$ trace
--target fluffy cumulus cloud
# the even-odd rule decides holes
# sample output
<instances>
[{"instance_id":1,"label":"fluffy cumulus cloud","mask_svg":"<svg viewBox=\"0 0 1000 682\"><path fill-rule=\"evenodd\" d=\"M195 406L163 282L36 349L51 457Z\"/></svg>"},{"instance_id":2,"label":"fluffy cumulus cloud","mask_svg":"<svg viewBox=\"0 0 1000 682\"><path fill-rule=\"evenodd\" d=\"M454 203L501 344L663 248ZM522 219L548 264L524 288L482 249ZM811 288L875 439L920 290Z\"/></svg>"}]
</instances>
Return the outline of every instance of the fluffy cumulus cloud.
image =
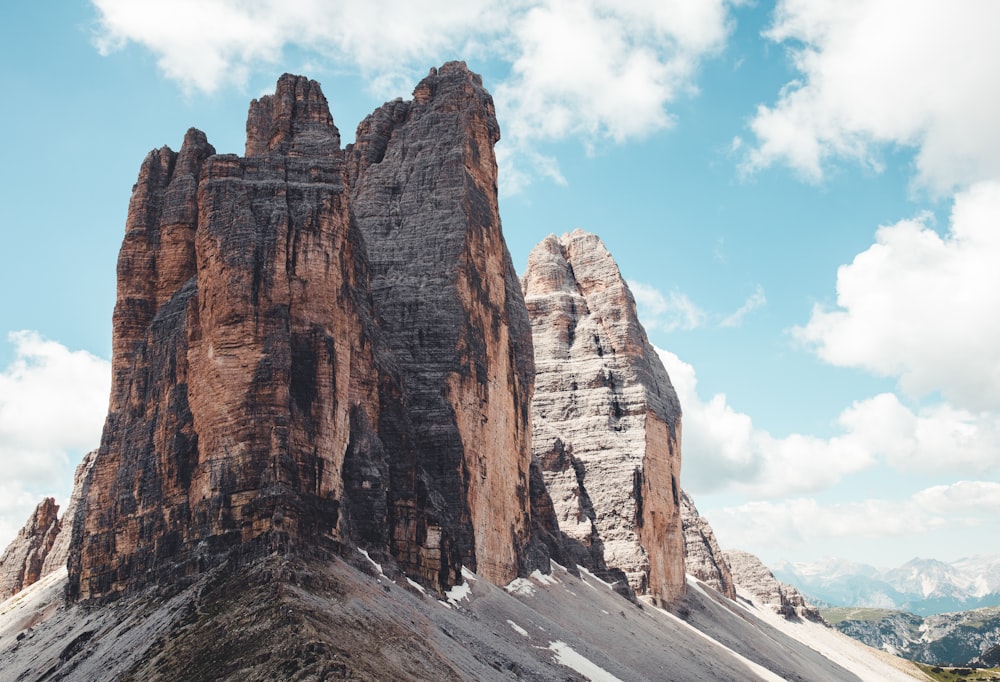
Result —
<instances>
[{"instance_id":1,"label":"fluffy cumulus cloud","mask_svg":"<svg viewBox=\"0 0 1000 682\"><path fill-rule=\"evenodd\" d=\"M55 495L65 502L75 466L82 453L98 446L107 409L110 386L110 364L84 351L71 351L59 343L43 339L36 333L23 331L10 334L8 339L15 347L15 359L0 374L0 465L4 473L0 488L0 543L5 544L17 531L43 495Z\"/></svg>"},{"instance_id":2,"label":"fluffy cumulus cloud","mask_svg":"<svg viewBox=\"0 0 1000 682\"><path fill-rule=\"evenodd\" d=\"M135 42L154 52L162 72L192 91L211 92L223 86L244 83L253 67L279 62L286 47L300 48L367 75L381 95L392 95L443 58L487 59L508 66L507 76L492 86L509 149L501 155L509 190L539 177L561 180L555 160L533 149L533 143L579 136L589 146L601 140L621 141L645 135L670 124L667 105L682 93L692 92L698 60L721 49L730 30L730 0L709 0L693 3L682 0L516 0L504 3L475 0L457 3L446 0L371 0L367 2L300 0L92 0L99 13L97 46L105 54Z\"/></svg>"},{"instance_id":3,"label":"fluffy cumulus cloud","mask_svg":"<svg viewBox=\"0 0 1000 682\"><path fill-rule=\"evenodd\" d=\"M814 179L820 179L831 158L850 158L879 169L879 149L886 144L916 148L918 182L940 193L1000 174L1000 93L994 84L1000 80L1000 44L995 34L1000 21L1000 5L992 0L964 0L944 3L933 0L780 0L767 37L787 47L799 76L784 86L774 106L760 105L750 125L758 141L747 160L752 169L782 161Z\"/></svg>"},{"instance_id":4,"label":"fluffy cumulus cloud","mask_svg":"<svg viewBox=\"0 0 1000 682\"><path fill-rule=\"evenodd\" d=\"M955 532L971 529L989 529L1000 511L1000 483L985 481L960 481L955 483L923 489L904 499L893 501L874 499L832 504L822 504L813 499L799 498L775 502L759 501L713 510L712 525L721 538L738 540L739 545L766 548L790 548L817 541L826 542L837 539L870 540L921 536L932 532L950 529Z\"/></svg>"},{"instance_id":5,"label":"fluffy cumulus cloud","mask_svg":"<svg viewBox=\"0 0 1000 682\"><path fill-rule=\"evenodd\" d=\"M737 492L753 499L771 499L829 489L849 475L884 464L900 472L933 475L988 475L1000 472L1000 416L989 413L970 413L942 403L916 411L901 403L896 395L887 393L854 402L836 420L841 433L828 439L798 433L779 438L754 425L750 416L733 408L722 393L705 400L698 395L695 369L670 352L657 349L678 394L683 410L684 486L693 493Z\"/></svg>"},{"instance_id":6,"label":"fluffy cumulus cloud","mask_svg":"<svg viewBox=\"0 0 1000 682\"><path fill-rule=\"evenodd\" d=\"M806 325L795 330L795 335L815 349L821 359L836 365L862 368L882 376L898 377L902 390L911 395L923 395L938 391L968 417L984 410L1000 411L1000 303L1000 182L981 182L956 197L949 231L942 238L925 215L879 228L874 244L837 272L837 305L833 309L817 305Z\"/></svg>"}]
</instances>

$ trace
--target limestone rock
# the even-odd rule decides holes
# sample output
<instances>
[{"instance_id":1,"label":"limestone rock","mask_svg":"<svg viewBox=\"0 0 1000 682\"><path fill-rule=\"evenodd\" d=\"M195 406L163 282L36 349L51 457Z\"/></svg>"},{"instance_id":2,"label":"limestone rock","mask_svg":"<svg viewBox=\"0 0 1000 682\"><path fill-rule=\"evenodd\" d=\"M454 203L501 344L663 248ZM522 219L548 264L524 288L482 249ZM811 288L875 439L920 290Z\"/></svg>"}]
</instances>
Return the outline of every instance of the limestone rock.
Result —
<instances>
[{"instance_id":1,"label":"limestone rock","mask_svg":"<svg viewBox=\"0 0 1000 682\"><path fill-rule=\"evenodd\" d=\"M533 250L522 282L532 326L536 372L533 404L533 445L562 533L582 564L594 570L623 570L632 589L669 603L684 593L685 578L679 488L681 408L669 378L637 319L634 300L616 265L598 237L578 230L560 238L549 236Z\"/></svg>"},{"instance_id":2,"label":"limestone rock","mask_svg":"<svg viewBox=\"0 0 1000 682\"><path fill-rule=\"evenodd\" d=\"M60 518L60 529L51 548L46 557L41 574L42 578L60 568L65 567L67 562L74 520L79 509L85 485L96 455L96 451L91 451L86 454L75 470L73 487L69 502Z\"/></svg>"},{"instance_id":3,"label":"limestone rock","mask_svg":"<svg viewBox=\"0 0 1000 682\"><path fill-rule=\"evenodd\" d=\"M352 217L364 236L370 266L372 298L381 330L399 366L406 404L415 427L415 459L401 470L414 483L396 503L409 521L396 526L396 542L440 556L441 569L458 582L463 563L497 584L510 582L524 565L529 537L530 405L533 369L530 325L517 277L502 235L497 203L497 167L492 147L500 137L491 96L463 63L450 62L435 70L415 88L413 102L389 102L360 124L355 144L349 151Z\"/></svg>"},{"instance_id":4,"label":"limestone rock","mask_svg":"<svg viewBox=\"0 0 1000 682\"><path fill-rule=\"evenodd\" d=\"M344 151L319 84L299 76L282 75L275 93L250 103L245 157L215 154L202 132L190 129L178 154L165 147L147 156L134 189L118 266L119 286L114 321L112 397L105 430L75 518L69 558L69 594L76 599L108 598L151 582L176 581L228 558L294 551L321 553L356 542L430 587L444 588L460 582L463 565L500 584L510 581L527 562L532 356L528 316L499 227L493 145L499 137L490 96L464 64L450 63L418 85L412 103L389 103L360 125L357 144Z\"/></svg>"},{"instance_id":5,"label":"limestone rock","mask_svg":"<svg viewBox=\"0 0 1000 682\"><path fill-rule=\"evenodd\" d=\"M681 515L684 534L684 550L686 571L730 599L736 599L735 587L728 563L718 544L713 531L707 520L700 516L690 496L682 489L681 494Z\"/></svg>"},{"instance_id":6,"label":"limestone rock","mask_svg":"<svg viewBox=\"0 0 1000 682\"><path fill-rule=\"evenodd\" d=\"M729 564L735 586L747 591L762 603L768 605L787 619L802 618L815 621L823 621L817 609L808 604L802 594L792 586L778 581L767 567L754 555L746 551L734 550L725 550L724 555Z\"/></svg>"},{"instance_id":7,"label":"limestone rock","mask_svg":"<svg viewBox=\"0 0 1000 682\"><path fill-rule=\"evenodd\" d=\"M48 497L39 504L12 542L8 545L0 559L0 601L4 600L36 582L42 577L45 560L52 548L60 529L60 521L58 517L58 507L54 498Z\"/></svg>"}]
</instances>

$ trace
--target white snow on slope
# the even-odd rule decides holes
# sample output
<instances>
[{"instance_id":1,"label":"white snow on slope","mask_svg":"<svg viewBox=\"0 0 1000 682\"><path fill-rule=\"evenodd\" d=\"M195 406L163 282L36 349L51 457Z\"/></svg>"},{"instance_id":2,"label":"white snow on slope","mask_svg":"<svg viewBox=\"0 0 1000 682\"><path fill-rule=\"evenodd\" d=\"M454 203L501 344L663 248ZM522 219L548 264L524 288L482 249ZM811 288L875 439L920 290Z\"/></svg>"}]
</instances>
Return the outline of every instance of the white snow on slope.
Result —
<instances>
[{"instance_id":1,"label":"white snow on slope","mask_svg":"<svg viewBox=\"0 0 1000 682\"><path fill-rule=\"evenodd\" d=\"M593 682L625 682L613 675L583 656L561 641L554 641L549 644L549 649L555 652L556 661L561 665L571 668Z\"/></svg>"}]
</instances>

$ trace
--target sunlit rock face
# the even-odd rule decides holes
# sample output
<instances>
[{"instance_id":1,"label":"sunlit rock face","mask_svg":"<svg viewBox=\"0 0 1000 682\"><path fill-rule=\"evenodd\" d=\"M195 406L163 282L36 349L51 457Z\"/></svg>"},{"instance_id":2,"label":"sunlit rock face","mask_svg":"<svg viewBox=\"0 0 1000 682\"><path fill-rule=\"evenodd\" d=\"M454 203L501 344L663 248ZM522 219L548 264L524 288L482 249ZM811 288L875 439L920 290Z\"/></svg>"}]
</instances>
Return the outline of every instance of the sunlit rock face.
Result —
<instances>
[{"instance_id":1,"label":"sunlit rock face","mask_svg":"<svg viewBox=\"0 0 1000 682\"><path fill-rule=\"evenodd\" d=\"M724 554L729 564L736 587L747 591L756 599L772 608L786 618L792 619L800 617L817 621L822 620L818 610L806 602L804 597L795 587L778 581L770 570L754 555L746 551L734 550L726 550Z\"/></svg>"},{"instance_id":2,"label":"sunlit rock face","mask_svg":"<svg viewBox=\"0 0 1000 682\"><path fill-rule=\"evenodd\" d=\"M508 582L525 566L529 538L528 489L532 352L526 311L499 226L493 146L499 136L491 97L464 64L450 62L419 83L412 102L389 102L358 126L357 144L344 149L319 84L299 76L282 75L275 92L250 103L245 156L217 155L201 131L189 130L179 153L164 147L147 155L134 188L118 265L118 297L114 317L112 395L102 442L86 484L69 554L70 595L82 599L106 598L143 585L193 574L224 559L289 551L319 551L348 541L395 560L402 570L431 587L460 583L463 565L498 583Z\"/></svg>"},{"instance_id":3,"label":"sunlit rock face","mask_svg":"<svg viewBox=\"0 0 1000 682\"><path fill-rule=\"evenodd\" d=\"M680 405L669 378L637 318L634 300L613 259L598 237L579 230L561 237L550 236L533 249L522 283L532 326L536 368L535 391L532 407L534 454L538 459L567 549L580 563L599 571L622 571L632 589L664 603L684 594L684 545L680 513Z\"/></svg>"},{"instance_id":4,"label":"sunlit rock face","mask_svg":"<svg viewBox=\"0 0 1000 682\"><path fill-rule=\"evenodd\" d=\"M61 524L58 515L59 508L54 498L48 497L39 503L22 528L0 556L0 601L4 600L38 581L44 574L43 567L60 531Z\"/></svg>"}]
</instances>

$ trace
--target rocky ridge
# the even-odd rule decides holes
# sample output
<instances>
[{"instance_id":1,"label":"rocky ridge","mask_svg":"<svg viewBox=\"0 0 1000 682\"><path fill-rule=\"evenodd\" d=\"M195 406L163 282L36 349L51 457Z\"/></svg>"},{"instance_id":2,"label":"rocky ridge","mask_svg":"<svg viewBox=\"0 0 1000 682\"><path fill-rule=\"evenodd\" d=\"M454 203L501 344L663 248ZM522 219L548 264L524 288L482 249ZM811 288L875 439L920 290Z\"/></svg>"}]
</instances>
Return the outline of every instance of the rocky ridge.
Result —
<instances>
[{"instance_id":1,"label":"rocky ridge","mask_svg":"<svg viewBox=\"0 0 1000 682\"><path fill-rule=\"evenodd\" d=\"M799 591L792 586L779 582L770 570L754 555L748 552L736 550L725 550L724 555L730 567L733 580L737 589L743 589L764 604L768 605L785 618L801 618L817 621L822 620L818 610L809 604Z\"/></svg>"},{"instance_id":2,"label":"rocky ridge","mask_svg":"<svg viewBox=\"0 0 1000 682\"><path fill-rule=\"evenodd\" d=\"M737 595L729 564L715 537L714 532L706 519L701 517L691 497L682 489L681 494L681 515L684 538L684 552L686 571L717 591L729 598L735 600Z\"/></svg>"},{"instance_id":3,"label":"rocky ridge","mask_svg":"<svg viewBox=\"0 0 1000 682\"><path fill-rule=\"evenodd\" d=\"M6 599L39 580L43 575L44 566L59 533L61 524L58 514L58 506L53 497L47 497L39 503L25 524L0 557L0 600Z\"/></svg>"},{"instance_id":4,"label":"rocky ridge","mask_svg":"<svg viewBox=\"0 0 1000 682\"><path fill-rule=\"evenodd\" d=\"M574 562L599 571L621 571L633 590L669 604L685 590L679 489L681 409L672 384L638 320L633 297L610 254L597 236L578 230L561 237L549 236L531 251L522 284L532 326L535 352L535 394L532 402L533 446L567 550Z\"/></svg>"}]
</instances>

